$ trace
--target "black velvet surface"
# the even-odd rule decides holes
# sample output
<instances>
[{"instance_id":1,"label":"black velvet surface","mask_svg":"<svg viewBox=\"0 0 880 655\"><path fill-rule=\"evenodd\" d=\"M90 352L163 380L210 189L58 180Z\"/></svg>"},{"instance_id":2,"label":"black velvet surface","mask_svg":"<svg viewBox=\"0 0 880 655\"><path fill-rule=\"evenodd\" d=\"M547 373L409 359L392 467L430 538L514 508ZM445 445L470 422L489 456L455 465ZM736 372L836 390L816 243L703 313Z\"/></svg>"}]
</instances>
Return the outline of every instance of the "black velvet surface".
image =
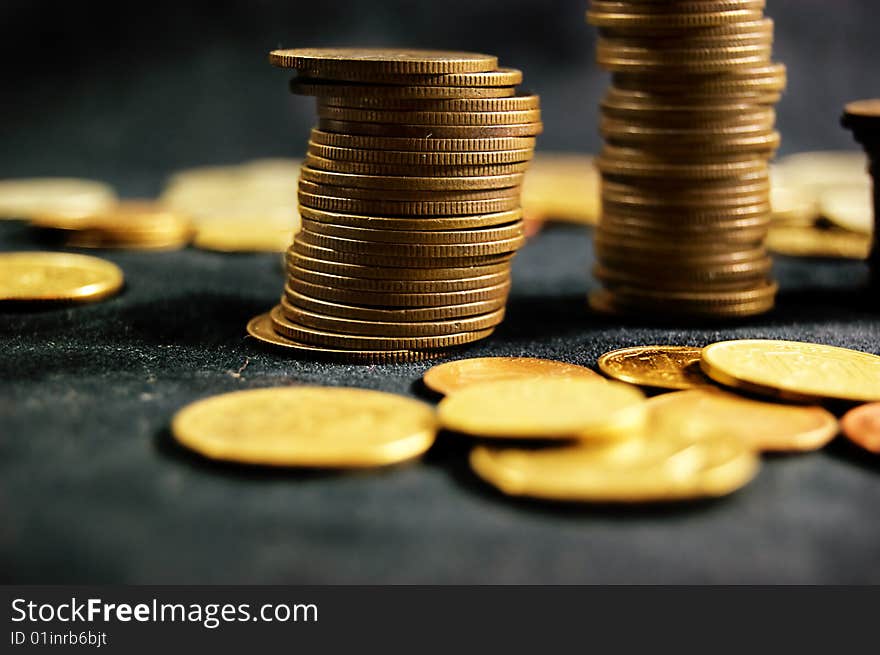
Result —
<instances>
[{"instance_id":1,"label":"black velvet surface","mask_svg":"<svg viewBox=\"0 0 880 655\"><path fill-rule=\"evenodd\" d=\"M261 347L244 335L245 321L276 303L283 279L278 255L227 255L189 250L170 253L99 252L124 268L128 286L120 296L89 306L0 312L0 572L5 582L191 583L880 583L880 462L839 440L816 454L768 458L753 484L728 499L656 508L575 507L509 500L478 481L466 468L467 443L444 435L422 461L382 470L348 474L266 470L211 463L174 445L167 430L172 413L192 400L231 390L302 383L366 387L419 396L419 376L431 365L359 366L301 361ZM546 229L516 259L509 317L496 335L457 356L534 355L594 366L598 355L613 348L647 343L702 344L725 338L766 337L816 341L880 352L880 307L863 288L866 273L861 263L779 259L776 270L782 289L776 311L745 323L701 326L645 325L593 316L585 307L590 259L589 232L571 226ZM40 248L23 226L0 223L0 250Z\"/></svg>"}]
</instances>

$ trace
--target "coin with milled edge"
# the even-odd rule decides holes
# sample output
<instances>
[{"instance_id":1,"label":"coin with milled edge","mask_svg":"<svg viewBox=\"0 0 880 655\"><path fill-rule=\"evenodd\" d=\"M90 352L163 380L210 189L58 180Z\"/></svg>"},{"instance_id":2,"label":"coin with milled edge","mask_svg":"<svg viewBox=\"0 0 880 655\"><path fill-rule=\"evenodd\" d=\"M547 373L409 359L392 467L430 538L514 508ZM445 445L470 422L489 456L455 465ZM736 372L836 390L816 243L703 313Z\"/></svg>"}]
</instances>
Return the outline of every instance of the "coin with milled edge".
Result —
<instances>
[{"instance_id":1,"label":"coin with milled edge","mask_svg":"<svg viewBox=\"0 0 880 655\"><path fill-rule=\"evenodd\" d=\"M642 386L670 389L686 389L711 385L711 381L702 373L699 363L701 348L682 346L638 346L613 351L602 355L597 362L600 370L608 376L621 381Z\"/></svg>"},{"instance_id":2,"label":"coin with milled edge","mask_svg":"<svg viewBox=\"0 0 880 655\"><path fill-rule=\"evenodd\" d=\"M509 270L504 269L496 273L467 278L439 280L387 279L359 278L313 271L295 266L288 266L287 271L289 276L302 282L350 291L363 291L371 293L447 293L493 287L506 282L509 277Z\"/></svg>"},{"instance_id":3,"label":"coin with milled edge","mask_svg":"<svg viewBox=\"0 0 880 655\"><path fill-rule=\"evenodd\" d=\"M361 135L341 134L312 128L309 141L320 144L341 147L382 150L393 150L423 152L478 152L496 150L510 150L526 148L533 149L535 145L535 137L516 137L445 139L425 139L401 137L381 137Z\"/></svg>"},{"instance_id":4,"label":"coin with milled edge","mask_svg":"<svg viewBox=\"0 0 880 655\"><path fill-rule=\"evenodd\" d=\"M172 422L172 433L178 442L208 458L256 465L343 468L382 466L418 457L432 445L436 431L436 422L433 409L427 404L397 395L364 389L294 386L239 391L206 398L186 406L175 415Z\"/></svg>"},{"instance_id":5,"label":"coin with milled edge","mask_svg":"<svg viewBox=\"0 0 880 655\"><path fill-rule=\"evenodd\" d=\"M287 256L288 264L304 269L365 280L424 281L458 280L508 272L510 268L509 262L463 267L441 267L409 268L370 266L329 261L306 256L289 249Z\"/></svg>"},{"instance_id":6,"label":"coin with milled edge","mask_svg":"<svg viewBox=\"0 0 880 655\"><path fill-rule=\"evenodd\" d=\"M405 75L410 74L419 75L493 71L497 68L497 58L489 55L456 51L412 50L376 48L298 48L273 50L269 56L270 62L276 66L306 71L315 76L332 79L335 73L355 74L361 72L367 75L384 74Z\"/></svg>"},{"instance_id":7,"label":"coin with milled edge","mask_svg":"<svg viewBox=\"0 0 880 655\"><path fill-rule=\"evenodd\" d=\"M523 224L521 220L502 225L467 229L445 230L390 230L375 228L365 228L337 225L304 219L303 228L311 233L379 243L390 243L435 244L440 245L467 244L496 241L515 238L523 235Z\"/></svg>"},{"instance_id":8,"label":"coin with milled edge","mask_svg":"<svg viewBox=\"0 0 880 655\"><path fill-rule=\"evenodd\" d=\"M482 301L471 302L442 306L387 308L338 303L308 296L286 287L281 302L282 308L298 307L324 315L359 320L385 322L407 322L432 321L475 316L496 311L504 306L506 301L505 296Z\"/></svg>"},{"instance_id":9,"label":"coin with milled edge","mask_svg":"<svg viewBox=\"0 0 880 655\"><path fill-rule=\"evenodd\" d=\"M483 357L452 361L437 365L426 371L423 377L424 384L433 391L446 395L476 384L501 380L531 379L547 377L571 379L586 379L593 380L602 379L595 372L585 367L553 360L524 357Z\"/></svg>"},{"instance_id":10,"label":"coin with milled edge","mask_svg":"<svg viewBox=\"0 0 880 655\"><path fill-rule=\"evenodd\" d=\"M77 254L49 252L13 252L0 254L0 301L45 302L87 302L101 299L120 291L124 280L122 270L116 265L103 259Z\"/></svg>"},{"instance_id":11,"label":"coin with milled edge","mask_svg":"<svg viewBox=\"0 0 880 655\"><path fill-rule=\"evenodd\" d=\"M429 266L436 266L437 262L433 259L420 256L404 256L392 254L384 254L372 255L364 253L344 251L324 246L314 245L303 241L298 235L294 240L293 250L301 254L335 262L372 266L420 269ZM464 267L490 265L510 261L514 252L503 252L494 254L482 255L469 255L457 257L446 257L442 258L442 265L450 267Z\"/></svg>"},{"instance_id":12,"label":"coin with milled edge","mask_svg":"<svg viewBox=\"0 0 880 655\"><path fill-rule=\"evenodd\" d=\"M506 280L492 286L453 291L413 292L390 292L355 290L316 284L292 276L288 278L289 288L300 293L316 298L335 302L376 307L430 307L470 303L506 297L510 288L510 282Z\"/></svg>"},{"instance_id":13,"label":"coin with milled edge","mask_svg":"<svg viewBox=\"0 0 880 655\"><path fill-rule=\"evenodd\" d=\"M408 218L349 214L338 212L329 212L301 206L300 211L303 218L315 222L325 223L345 227L389 230L393 231L404 230L429 231L481 228L506 224L516 222L522 218L522 210L518 209L475 215L433 217L435 216L415 216Z\"/></svg>"}]
</instances>

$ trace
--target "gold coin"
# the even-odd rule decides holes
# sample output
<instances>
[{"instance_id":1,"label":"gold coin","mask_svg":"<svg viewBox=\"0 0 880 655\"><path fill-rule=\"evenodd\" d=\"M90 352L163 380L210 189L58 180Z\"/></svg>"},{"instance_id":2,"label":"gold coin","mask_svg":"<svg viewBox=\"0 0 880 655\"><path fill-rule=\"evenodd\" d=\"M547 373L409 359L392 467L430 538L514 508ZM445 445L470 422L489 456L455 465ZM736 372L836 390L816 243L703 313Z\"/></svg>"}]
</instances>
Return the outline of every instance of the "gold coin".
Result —
<instances>
[{"instance_id":1,"label":"gold coin","mask_svg":"<svg viewBox=\"0 0 880 655\"><path fill-rule=\"evenodd\" d=\"M410 201L374 200L316 195L300 191L298 195L301 206L322 211L357 214L374 214L378 216L445 217L505 212L520 209L520 199L518 195L509 195L503 192L495 199L461 200L416 200ZM518 192L518 187L514 187L514 191ZM420 192L426 195L430 192Z\"/></svg>"},{"instance_id":2,"label":"gold coin","mask_svg":"<svg viewBox=\"0 0 880 655\"><path fill-rule=\"evenodd\" d=\"M522 220L497 226L477 227L470 229L440 230L389 230L378 228L364 228L338 225L303 219L303 228L311 233L372 242L386 243L441 244L470 244L516 238L523 235Z\"/></svg>"},{"instance_id":3,"label":"gold coin","mask_svg":"<svg viewBox=\"0 0 880 655\"><path fill-rule=\"evenodd\" d=\"M337 286L328 286L316 284L291 276L288 280L288 287L294 291L319 299L348 304L363 305L375 307L431 307L469 303L506 297L510 288L510 283L506 276L501 276L503 281L494 285L480 288L451 291L413 292L383 292L345 289Z\"/></svg>"},{"instance_id":4,"label":"gold coin","mask_svg":"<svg viewBox=\"0 0 880 655\"><path fill-rule=\"evenodd\" d=\"M871 246L870 236L840 229L826 229L810 226L784 225L775 225L769 229L765 243L768 250L778 254L796 257L863 259L868 257Z\"/></svg>"},{"instance_id":5,"label":"gold coin","mask_svg":"<svg viewBox=\"0 0 880 655\"><path fill-rule=\"evenodd\" d=\"M434 321L475 316L494 312L505 306L506 296L479 301L467 302L452 305L420 307L390 308L362 306L335 302L312 297L285 286L284 296L281 300L281 306L286 310L292 307L302 308L323 315L348 319L381 322L405 322Z\"/></svg>"},{"instance_id":6,"label":"gold coin","mask_svg":"<svg viewBox=\"0 0 880 655\"><path fill-rule=\"evenodd\" d=\"M516 69L508 68L500 68L492 71L437 74L415 74L395 75L386 73L344 72L333 73L333 81L360 82L393 86L400 85L456 87L511 87L522 83L522 72ZM306 77L316 77L307 70L302 70L301 74Z\"/></svg>"},{"instance_id":7,"label":"gold coin","mask_svg":"<svg viewBox=\"0 0 880 655\"><path fill-rule=\"evenodd\" d=\"M302 217L311 221L336 225L342 227L377 229L392 231L439 231L488 227L514 223L522 218L523 212L519 209L466 216L450 216L440 217L426 216L402 217L368 216L318 210L308 207L301 207Z\"/></svg>"},{"instance_id":8,"label":"gold coin","mask_svg":"<svg viewBox=\"0 0 880 655\"><path fill-rule=\"evenodd\" d=\"M782 91L787 85L785 64L775 63L767 63L749 67L745 67L729 72L724 75L688 76L679 75L669 76L659 76L649 73L615 74L612 79L614 88L666 94L678 97L685 96L699 96L715 98L745 96Z\"/></svg>"},{"instance_id":9,"label":"gold coin","mask_svg":"<svg viewBox=\"0 0 880 655\"><path fill-rule=\"evenodd\" d=\"M508 201L519 198L519 187L509 187L501 189L476 190L472 189L456 190L387 189L341 186L319 183L304 179L299 181L298 190L300 197L308 199L312 196L325 196L331 199L339 199L351 201L364 200L381 201L400 206L417 208L425 204L487 200L493 201L500 200Z\"/></svg>"},{"instance_id":10,"label":"gold coin","mask_svg":"<svg viewBox=\"0 0 880 655\"><path fill-rule=\"evenodd\" d=\"M864 153L859 151L818 151L793 154L780 159L773 172L778 173L783 181L794 185L805 194L809 193L817 203L824 192L855 185L870 187L871 180L867 170L867 159Z\"/></svg>"},{"instance_id":11,"label":"gold coin","mask_svg":"<svg viewBox=\"0 0 880 655\"><path fill-rule=\"evenodd\" d=\"M420 257L431 258L454 258L475 257L514 252L524 245L525 239L523 235L499 240L468 243L447 244L391 243L366 241L319 234L304 230L297 235L298 239L308 244L350 253L378 256Z\"/></svg>"},{"instance_id":12,"label":"gold coin","mask_svg":"<svg viewBox=\"0 0 880 655\"><path fill-rule=\"evenodd\" d=\"M436 125L461 126L493 126L539 122L542 114L539 109L516 111L481 112L469 111L429 111L374 109L363 109L318 105L318 118L343 121L394 124Z\"/></svg>"},{"instance_id":13,"label":"gold coin","mask_svg":"<svg viewBox=\"0 0 880 655\"><path fill-rule=\"evenodd\" d=\"M817 199L814 192L803 189L795 183L790 182L786 176L778 174L775 169L772 174L772 182L770 198L774 223L781 224L803 226L813 226L820 215Z\"/></svg>"},{"instance_id":14,"label":"gold coin","mask_svg":"<svg viewBox=\"0 0 880 655\"><path fill-rule=\"evenodd\" d=\"M699 363L701 349L687 346L639 346L616 350L603 354L598 360L599 369L609 377L636 385L668 389L687 389L709 385L711 381L702 373Z\"/></svg>"},{"instance_id":15,"label":"gold coin","mask_svg":"<svg viewBox=\"0 0 880 655\"><path fill-rule=\"evenodd\" d=\"M846 437L852 442L873 453L880 454L880 403L871 403L854 408L847 412L841 420L841 427Z\"/></svg>"},{"instance_id":16,"label":"gold coin","mask_svg":"<svg viewBox=\"0 0 880 655\"><path fill-rule=\"evenodd\" d=\"M845 107L844 115L842 121L844 127L854 131L858 140L862 134L876 132L880 126L880 99L866 99L848 103Z\"/></svg>"},{"instance_id":17,"label":"gold coin","mask_svg":"<svg viewBox=\"0 0 880 655\"><path fill-rule=\"evenodd\" d=\"M637 316L643 318L647 315L662 320L673 318L695 318L717 320L724 318L742 318L765 313L774 307L774 297L770 297L725 304L699 303L688 302L677 299L670 301L655 300L647 303L645 298L634 298L620 295L617 290L604 289L591 292L588 297L590 307L598 312L618 316Z\"/></svg>"},{"instance_id":18,"label":"gold coin","mask_svg":"<svg viewBox=\"0 0 880 655\"><path fill-rule=\"evenodd\" d=\"M113 263L97 258L78 254L47 252L12 252L0 254L0 301L92 301L101 299L120 291L124 280L122 270Z\"/></svg>"},{"instance_id":19,"label":"gold coin","mask_svg":"<svg viewBox=\"0 0 880 655\"><path fill-rule=\"evenodd\" d=\"M200 249L224 252L284 252L292 242L293 232L289 227L274 222L254 221L248 223L236 220L225 220L217 219L199 224L192 246Z\"/></svg>"},{"instance_id":20,"label":"gold coin","mask_svg":"<svg viewBox=\"0 0 880 655\"><path fill-rule=\"evenodd\" d=\"M110 186L101 182L80 179L64 178L28 178L0 180L0 218L23 219L30 219L41 214L70 215L78 215L102 210L116 203L116 194Z\"/></svg>"},{"instance_id":21,"label":"gold coin","mask_svg":"<svg viewBox=\"0 0 880 655\"><path fill-rule=\"evenodd\" d=\"M357 350L406 350L439 349L462 345L488 337L494 331L494 327L485 328L472 331L428 336L413 336L401 337L364 335L341 333L315 329L292 321L286 317L278 306L270 312L275 331L295 341L329 348L347 348Z\"/></svg>"},{"instance_id":22,"label":"gold coin","mask_svg":"<svg viewBox=\"0 0 880 655\"><path fill-rule=\"evenodd\" d=\"M593 443L535 450L478 446L471 452L470 465L477 475L506 494L561 501L615 503L666 502L728 495L746 484L757 474L760 464L756 454L736 440L720 438L697 440L679 438L635 440L618 443Z\"/></svg>"},{"instance_id":23,"label":"gold coin","mask_svg":"<svg viewBox=\"0 0 880 655\"><path fill-rule=\"evenodd\" d=\"M528 380L547 377L570 379L586 379L593 380L602 379L596 373L585 367L553 360L523 357L484 357L458 360L437 365L426 371L423 377L424 384L430 389L438 393L446 395L474 385L501 380Z\"/></svg>"},{"instance_id":24,"label":"gold coin","mask_svg":"<svg viewBox=\"0 0 880 655\"><path fill-rule=\"evenodd\" d=\"M320 272L289 265L287 272L290 277L307 283L352 291L364 291L371 293L443 293L484 288L506 283L509 278L509 270L503 270L493 274L457 279L435 280L390 279L360 278Z\"/></svg>"},{"instance_id":25,"label":"gold coin","mask_svg":"<svg viewBox=\"0 0 880 655\"><path fill-rule=\"evenodd\" d=\"M608 13L587 11L587 22L592 25L603 28L619 28L638 27L660 29L677 29L707 27L743 22L750 22L759 20L764 17L761 9L752 9L746 10L734 9L728 11L677 13L626 13L622 12Z\"/></svg>"},{"instance_id":26,"label":"gold coin","mask_svg":"<svg viewBox=\"0 0 880 655\"><path fill-rule=\"evenodd\" d=\"M599 186L600 182L593 157L585 155L541 152L533 160L522 187L522 201L524 209L546 217L551 220L557 220L588 224L595 224L601 211Z\"/></svg>"},{"instance_id":27,"label":"gold coin","mask_svg":"<svg viewBox=\"0 0 880 655\"><path fill-rule=\"evenodd\" d=\"M390 351L382 351L338 349L310 345L298 342L278 334L275 330L270 313L266 313L257 316L250 320L247 326L248 335L263 343L275 347L282 348L289 352L309 358L342 361L349 363L370 365L381 364L393 364L422 361L443 356L443 351L412 351L408 350Z\"/></svg>"},{"instance_id":28,"label":"gold coin","mask_svg":"<svg viewBox=\"0 0 880 655\"><path fill-rule=\"evenodd\" d=\"M366 280L425 281L460 280L510 272L510 262L503 262L481 266L457 267L429 267L418 269L370 266L327 261L306 256L289 249L287 257L289 265L317 272Z\"/></svg>"},{"instance_id":29,"label":"gold coin","mask_svg":"<svg viewBox=\"0 0 880 655\"><path fill-rule=\"evenodd\" d=\"M302 179L332 186L379 189L423 190L428 191L458 191L482 189L499 189L518 186L522 183L523 173L462 177L428 177L406 176L360 175L317 170L305 165L301 170Z\"/></svg>"},{"instance_id":30,"label":"gold coin","mask_svg":"<svg viewBox=\"0 0 880 655\"><path fill-rule=\"evenodd\" d=\"M724 437L738 440L753 450L782 452L809 451L821 448L838 434L837 418L821 407L777 404L748 399L711 388L704 388L665 394L647 400L646 434L652 439L672 438L678 436L693 439Z\"/></svg>"},{"instance_id":31,"label":"gold coin","mask_svg":"<svg viewBox=\"0 0 880 655\"><path fill-rule=\"evenodd\" d=\"M297 235L294 240L293 249L297 253L327 261L368 266L407 268L412 269L423 269L427 266L436 266L435 260L421 256L402 256L398 254L381 254L373 255L364 253L343 251L324 246L310 244L305 242ZM484 255L472 255L457 257L444 257L442 261L444 267L466 267L492 265L510 261L513 255L512 251L503 253Z\"/></svg>"},{"instance_id":32,"label":"gold coin","mask_svg":"<svg viewBox=\"0 0 880 655\"><path fill-rule=\"evenodd\" d=\"M311 169L361 175L388 176L453 177L467 177L505 175L525 172L529 165L528 161L509 163L467 166L459 166L408 164L382 164L371 162L356 162L341 160L326 159L312 154L308 154L305 162Z\"/></svg>"},{"instance_id":33,"label":"gold coin","mask_svg":"<svg viewBox=\"0 0 880 655\"><path fill-rule=\"evenodd\" d=\"M366 321L322 315L289 305L283 305L283 314L294 323L321 331L338 334L387 338L392 337L404 337L408 338L452 335L464 332L474 332L493 328L502 322L505 311L503 307L491 313L464 318L459 318L442 321L418 321L392 322Z\"/></svg>"},{"instance_id":34,"label":"gold coin","mask_svg":"<svg viewBox=\"0 0 880 655\"><path fill-rule=\"evenodd\" d=\"M364 389L297 386L258 389L228 393L203 399L185 407L173 417L172 431L178 442L208 458L257 465L338 468L372 467L401 462L421 455L433 444L436 431L434 411L429 405L397 395Z\"/></svg>"},{"instance_id":35,"label":"gold coin","mask_svg":"<svg viewBox=\"0 0 880 655\"><path fill-rule=\"evenodd\" d=\"M494 165L529 161L533 157L534 150L530 148L522 149L472 152L427 152L368 149L330 146L309 142L309 154L330 160L403 166L461 166L461 167Z\"/></svg>"},{"instance_id":36,"label":"gold coin","mask_svg":"<svg viewBox=\"0 0 880 655\"><path fill-rule=\"evenodd\" d=\"M837 226L853 232L865 235L871 235L874 231L874 198L872 189L870 185L855 184L831 190L823 191L819 198L819 206L821 215Z\"/></svg>"},{"instance_id":37,"label":"gold coin","mask_svg":"<svg viewBox=\"0 0 880 655\"><path fill-rule=\"evenodd\" d=\"M757 393L800 401L809 401L819 399L832 399L867 402L880 400L880 357L855 350L819 344L801 342L747 339L721 342L705 347L702 352L701 366L708 376L721 384Z\"/></svg>"},{"instance_id":38,"label":"gold coin","mask_svg":"<svg viewBox=\"0 0 880 655\"><path fill-rule=\"evenodd\" d=\"M317 81L308 77L298 77L290 80L290 89L293 94L322 97L360 98L369 97L407 99L454 99L499 98L511 97L515 95L515 87L467 87L403 85L399 86Z\"/></svg>"},{"instance_id":39,"label":"gold coin","mask_svg":"<svg viewBox=\"0 0 880 655\"><path fill-rule=\"evenodd\" d=\"M310 142L331 146L375 150L387 150L421 152L477 152L501 150L534 149L536 137L518 137L443 139L436 138L426 139L399 137L387 137L341 134L315 129L311 129Z\"/></svg>"},{"instance_id":40,"label":"gold coin","mask_svg":"<svg viewBox=\"0 0 880 655\"><path fill-rule=\"evenodd\" d=\"M293 49L277 49L270 52L269 61L274 65L285 68L293 68L308 72L314 76L332 79L334 74L340 73L357 74L428 75L471 72L485 72L495 70L498 62L496 57L484 54L454 51L416 50L365 48L297 48Z\"/></svg>"},{"instance_id":41,"label":"gold coin","mask_svg":"<svg viewBox=\"0 0 880 655\"><path fill-rule=\"evenodd\" d=\"M430 139L480 139L506 137L532 137L542 133L544 125L538 121L505 125L445 125L437 126L429 124L379 123L346 121L321 118L318 124L321 130L354 135Z\"/></svg>"},{"instance_id":42,"label":"gold coin","mask_svg":"<svg viewBox=\"0 0 880 655\"><path fill-rule=\"evenodd\" d=\"M539 96L525 93L509 97L497 98L462 98L442 99L385 97L387 96L335 97L322 96L318 98L318 106L347 107L361 109L432 111L479 112L496 111L524 111L538 109L540 105Z\"/></svg>"},{"instance_id":43,"label":"gold coin","mask_svg":"<svg viewBox=\"0 0 880 655\"><path fill-rule=\"evenodd\" d=\"M445 397L438 406L438 417L443 428L466 434L482 437L539 439L605 438L621 437L640 427L643 419L643 394L635 387L621 383L592 379L539 377L533 378L500 380L468 386Z\"/></svg>"}]
</instances>

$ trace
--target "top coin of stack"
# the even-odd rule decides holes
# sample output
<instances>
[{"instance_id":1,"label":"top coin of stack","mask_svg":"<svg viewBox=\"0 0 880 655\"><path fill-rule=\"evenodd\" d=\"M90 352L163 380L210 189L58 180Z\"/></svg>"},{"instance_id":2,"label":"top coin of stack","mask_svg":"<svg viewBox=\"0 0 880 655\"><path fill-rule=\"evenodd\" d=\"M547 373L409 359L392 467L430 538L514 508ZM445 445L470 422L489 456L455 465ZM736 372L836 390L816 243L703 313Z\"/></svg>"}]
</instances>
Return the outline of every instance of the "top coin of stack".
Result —
<instances>
[{"instance_id":1,"label":"top coin of stack","mask_svg":"<svg viewBox=\"0 0 880 655\"><path fill-rule=\"evenodd\" d=\"M602 103L601 132L607 144L597 162L603 179L602 215L595 241L598 262L596 274L606 288L590 296L593 307L602 311L694 317L744 316L764 312L773 306L776 285L769 280L770 261L762 245L771 215L768 164L779 144L773 107L785 85L785 67L770 62L774 23L763 16L764 0L593 0L586 19L599 28L597 63L613 73L612 86Z\"/></svg>"},{"instance_id":2,"label":"top coin of stack","mask_svg":"<svg viewBox=\"0 0 880 655\"><path fill-rule=\"evenodd\" d=\"M495 56L457 52L342 49L273 50L269 60L277 66L296 69L299 75L290 82L293 93L316 96L319 124L312 132L298 187L302 228L288 252L288 277L281 304L270 313L275 339L251 329L254 336L313 353L323 350L352 360L401 361L428 358L443 349L484 338L502 320L509 287L509 262L524 240L519 190L541 126L538 96L516 93L523 74L517 70L499 67Z\"/></svg>"}]
</instances>

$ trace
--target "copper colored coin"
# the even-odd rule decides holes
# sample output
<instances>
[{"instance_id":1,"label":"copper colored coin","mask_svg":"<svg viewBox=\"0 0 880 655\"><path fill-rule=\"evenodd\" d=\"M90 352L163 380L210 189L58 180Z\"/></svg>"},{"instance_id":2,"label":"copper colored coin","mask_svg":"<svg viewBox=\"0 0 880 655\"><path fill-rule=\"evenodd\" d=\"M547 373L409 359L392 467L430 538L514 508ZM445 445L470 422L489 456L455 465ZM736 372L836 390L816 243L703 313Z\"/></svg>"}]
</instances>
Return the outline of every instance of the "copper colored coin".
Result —
<instances>
[{"instance_id":1,"label":"copper colored coin","mask_svg":"<svg viewBox=\"0 0 880 655\"><path fill-rule=\"evenodd\" d=\"M360 175L317 170L304 165L301 170L301 179L332 186L381 189L421 190L428 191L457 191L487 189L499 189L519 186L522 182L523 174L519 173L504 175L496 175L465 177L426 177L404 176Z\"/></svg>"},{"instance_id":2,"label":"copper colored coin","mask_svg":"<svg viewBox=\"0 0 880 655\"><path fill-rule=\"evenodd\" d=\"M395 164L328 159L310 153L306 155L305 164L311 168L318 170L363 175L398 176L466 177L503 175L526 172L528 165L528 161L478 165L434 165L413 163Z\"/></svg>"},{"instance_id":3,"label":"copper colored coin","mask_svg":"<svg viewBox=\"0 0 880 655\"><path fill-rule=\"evenodd\" d=\"M518 198L520 194L519 187L509 187L501 189L475 190L448 190L436 191L416 189L380 189L340 186L328 184L318 183L305 179L299 179L298 193L350 200L376 200L389 202L412 203L447 202L463 202L481 200L492 200Z\"/></svg>"},{"instance_id":4,"label":"copper colored coin","mask_svg":"<svg viewBox=\"0 0 880 655\"><path fill-rule=\"evenodd\" d=\"M423 379L426 386L434 391L445 395L459 390L471 385L500 380L542 378L546 377L563 378L582 378L595 380L601 378L595 372L585 367L553 360L522 357L486 357L452 361L438 365L425 372Z\"/></svg>"},{"instance_id":5,"label":"copper colored coin","mask_svg":"<svg viewBox=\"0 0 880 655\"><path fill-rule=\"evenodd\" d=\"M510 272L510 262L503 262L481 266L449 268L445 267L401 268L368 266L328 261L305 256L289 249L287 257L288 265L328 274L356 278L364 280L427 281L458 280Z\"/></svg>"},{"instance_id":6,"label":"copper colored coin","mask_svg":"<svg viewBox=\"0 0 880 655\"><path fill-rule=\"evenodd\" d=\"M367 266L394 267L412 269L419 269L437 265L436 258L419 256L405 256L390 254L373 255L362 253L356 253L344 251L325 246L316 245L305 242L297 236L292 247L295 252L308 256L329 261ZM508 252L488 255L453 257L446 257L442 259L442 267L465 267L491 265L510 261L514 253Z\"/></svg>"},{"instance_id":7,"label":"copper colored coin","mask_svg":"<svg viewBox=\"0 0 880 655\"><path fill-rule=\"evenodd\" d=\"M846 437L859 446L873 453L880 454L880 403L870 403L855 408L846 413L841 420L841 428Z\"/></svg>"},{"instance_id":8,"label":"copper colored coin","mask_svg":"<svg viewBox=\"0 0 880 655\"><path fill-rule=\"evenodd\" d=\"M309 244L345 252L376 256L399 257L451 258L476 257L514 252L524 245L525 239L522 234L505 239L489 241L449 244L435 244L367 241L319 234L304 230L297 235L297 239ZM436 265L443 265L443 261L437 261Z\"/></svg>"},{"instance_id":9,"label":"copper colored coin","mask_svg":"<svg viewBox=\"0 0 880 655\"><path fill-rule=\"evenodd\" d=\"M332 302L372 307L433 307L480 302L507 297L510 287L509 280L494 285L481 288L457 291L424 293L388 292L373 292L343 289L310 283L296 278L289 278L287 282L290 289L307 296Z\"/></svg>"},{"instance_id":10,"label":"copper colored coin","mask_svg":"<svg viewBox=\"0 0 880 655\"><path fill-rule=\"evenodd\" d=\"M469 72L482 72L496 70L497 58L487 54L453 51L377 48L295 48L291 49L277 49L270 52L269 59L273 65L307 71L318 76L331 79L335 73L343 73L372 75L383 74L406 75L430 75Z\"/></svg>"},{"instance_id":11,"label":"copper colored coin","mask_svg":"<svg viewBox=\"0 0 880 655\"><path fill-rule=\"evenodd\" d=\"M345 227L391 230L408 230L425 231L469 229L512 223L522 218L522 210L518 209L506 211L466 216L447 216L439 217L427 216L407 218L378 216L367 216L336 212L328 212L301 206L300 213L303 219Z\"/></svg>"},{"instance_id":12,"label":"copper colored coin","mask_svg":"<svg viewBox=\"0 0 880 655\"><path fill-rule=\"evenodd\" d=\"M522 72L516 69L508 68L500 68L492 71L437 74L400 74L357 72L342 71L333 73L333 81L358 82L397 86L400 85L452 87L509 87L519 85L522 81ZM314 74L308 69L301 69L300 74L305 78L313 77L321 82L321 74Z\"/></svg>"},{"instance_id":13,"label":"copper colored coin","mask_svg":"<svg viewBox=\"0 0 880 655\"><path fill-rule=\"evenodd\" d=\"M523 235L523 225L521 220L497 226L448 230L389 230L378 228L366 228L345 226L315 221L303 218L302 228L310 233L370 242L402 244L400 243L449 245L458 244L469 244L496 241L517 238Z\"/></svg>"},{"instance_id":14,"label":"copper colored coin","mask_svg":"<svg viewBox=\"0 0 880 655\"><path fill-rule=\"evenodd\" d=\"M330 146L382 150L393 150L419 152L478 152L494 150L511 150L527 148L534 149L536 138L534 137L462 138L455 139L390 137L342 134L312 128L310 135L311 142Z\"/></svg>"},{"instance_id":15,"label":"copper colored coin","mask_svg":"<svg viewBox=\"0 0 880 655\"><path fill-rule=\"evenodd\" d=\"M437 126L431 125L379 123L344 121L328 119L320 119L318 125L321 130L353 135L376 136L404 138L439 139L459 139L513 137L523 137L536 136L544 130L541 122L531 122L519 124L476 126L467 125L463 126L449 125Z\"/></svg>"},{"instance_id":16,"label":"copper colored coin","mask_svg":"<svg viewBox=\"0 0 880 655\"><path fill-rule=\"evenodd\" d=\"M539 109L516 111L477 112L473 111L405 111L381 109L362 109L327 106L318 107L318 117L324 119L359 122L443 126L493 126L539 122L542 114Z\"/></svg>"},{"instance_id":17,"label":"copper colored coin","mask_svg":"<svg viewBox=\"0 0 880 655\"><path fill-rule=\"evenodd\" d=\"M531 148L508 150L465 152L427 152L369 149L331 146L309 142L308 154L326 159L385 165L440 166L485 166L530 161L535 151Z\"/></svg>"},{"instance_id":18,"label":"copper colored coin","mask_svg":"<svg viewBox=\"0 0 880 655\"><path fill-rule=\"evenodd\" d=\"M307 77L300 77L290 80L290 89L293 94L323 97L382 97L416 99L457 99L510 97L515 95L515 87L470 87L390 85L376 85L352 83L316 81Z\"/></svg>"}]
</instances>

